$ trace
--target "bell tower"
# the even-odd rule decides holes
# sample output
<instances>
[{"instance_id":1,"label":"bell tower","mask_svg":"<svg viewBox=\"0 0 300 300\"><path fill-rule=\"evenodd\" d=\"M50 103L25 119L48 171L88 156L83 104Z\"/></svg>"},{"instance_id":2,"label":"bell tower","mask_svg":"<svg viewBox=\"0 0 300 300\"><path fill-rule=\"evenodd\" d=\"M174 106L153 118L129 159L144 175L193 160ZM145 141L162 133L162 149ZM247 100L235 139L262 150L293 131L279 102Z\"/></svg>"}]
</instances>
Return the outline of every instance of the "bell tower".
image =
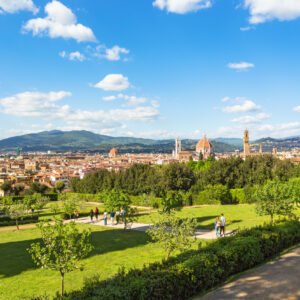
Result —
<instances>
[{"instance_id":1,"label":"bell tower","mask_svg":"<svg viewBox=\"0 0 300 300\"><path fill-rule=\"evenodd\" d=\"M247 128L244 132L244 137L243 141L244 143L243 142L244 148L244 157L246 157L250 155L250 151L249 136L249 132Z\"/></svg>"}]
</instances>

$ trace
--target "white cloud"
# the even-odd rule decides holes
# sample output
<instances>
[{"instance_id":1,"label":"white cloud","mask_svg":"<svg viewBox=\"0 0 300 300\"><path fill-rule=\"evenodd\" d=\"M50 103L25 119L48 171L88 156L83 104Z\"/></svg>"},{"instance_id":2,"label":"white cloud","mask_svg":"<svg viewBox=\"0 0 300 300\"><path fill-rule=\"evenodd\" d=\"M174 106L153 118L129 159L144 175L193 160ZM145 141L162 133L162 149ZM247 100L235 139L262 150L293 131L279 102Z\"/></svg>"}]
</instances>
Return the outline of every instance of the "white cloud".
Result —
<instances>
[{"instance_id":1,"label":"white cloud","mask_svg":"<svg viewBox=\"0 0 300 300\"><path fill-rule=\"evenodd\" d=\"M16 13L20 11L30 11L34 13L34 14L38 13L39 10L38 9L35 5L32 0L0 0L0 13L2 12L9 13Z\"/></svg>"},{"instance_id":2,"label":"white cloud","mask_svg":"<svg viewBox=\"0 0 300 300\"><path fill-rule=\"evenodd\" d=\"M257 24L262 23L276 19L280 21L284 21L296 19L296 18L300 17L300 0L244 0L244 5L250 12L250 17L249 22L252 24Z\"/></svg>"},{"instance_id":3,"label":"white cloud","mask_svg":"<svg viewBox=\"0 0 300 300\"><path fill-rule=\"evenodd\" d=\"M78 23L75 15L72 10L67 7L59 1L54 0L45 6L45 12L47 16L44 18L37 18L29 20L23 27L24 32L32 32L33 36L47 35L51 38L57 38L74 39L78 42L92 42L96 41L96 39L93 32L90 28Z\"/></svg>"},{"instance_id":4,"label":"white cloud","mask_svg":"<svg viewBox=\"0 0 300 300\"><path fill-rule=\"evenodd\" d=\"M183 14L209 8L213 5L211 0L156 0L153 2L153 6L158 8L162 10L167 10L167 11L172 13Z\"/></svg>"},{"instance_id":5,"label":"white cloud","mask_svg":"<svg viewBox=\"0 0 300 300\"><path fill-rule=\"evenodd\" d=\"M270 115L262 112L254 115L247 115L236 118L231 121L235 123L246 124L250 124L259 123L270 118Z\"/></svg>"},{"instance_id":6,"label":"white cloud","mask_svg":"<svg viewBox=\"0 0 300 300\"><path fill-rule=\"evenodd\" d=\"M238 63L230 63L226 66L228 66L228 68L233 69L237 71L248 71L250 69L255 67L256 66L252 63L246 62L240 62Z\"/></svg>"},{"instance_id":7,"label":"white cloud","mask_svg":"<svg viewBox=\"0 0 300 300\"><path fill-rule=\"evenodd\" d=\"M299 112L300 114L300 106L297 106L296 108L295 106L293 110L296 112Z\"/></svg>"},{"instance_id":8,"label":"white cloud","mask_svg":"<svg viewBox=\"0 0 300 300\"><path fill-rule=\"evenodd\" d=\"M236 103L236 104L225 106L223 109L224 112L229 113L240 113L251 112L259 110L260 108L254 101L239 97L238 98L230 99L227 98L225 102L231 101L232 102ZM223 101L224 103L224 98Z\"/></svg>"},{"instance_id":9,"label":"white cloud","mask_svg":"<svg viewBox=\"0 0 300 300\"><path fill-rule=\"evenodd\" d=\"M148 100L146 98L142 97L131 96L120 93L121 94L109 96L104 97L103 100L108 102L117 100L118 99L122 99L126 101L126 106L136 106L148 102ZM152 104L152 101L151 103L154 108L158 106L155 106L155 103Z\"/></svg>"},{"instance_id":10,"label":"white cloud","mask_svg":"<svg viewBox=\"0 0 300 300\"><path fill-rule=\"evenodd\" d=\"M3 113L10 115L21 117L44 117L46 116L60 114L69 109L69 106L58 106L56 102L72 95L70 92L62 91L57 92L51 92L47 93L35 92L27 92L16 94L12 96L0 99L0 104L3 108Z\"/></svg>"},{"instance_id":11,"label":"white cloud","mask_svg":"<svg viewBox=\"0 0 300 300\"><path fill-rule=\"evenodd\" d=\"M60 57L65 58L71 61L79 61L81 62L86 60L86 59L85 55L81 53L78 51L67 53L69 52L63 51L59 53Z\"/></svg>"},{"instance_id":12,"label":"white cloud","mask_svg":"<svg viewBox=\"0 0 300 300\"><path fill-rule=\"evenodd\" d=\"M70 92L61 91L47 93L35 92L27 92L21 93L0 99L0 108L2 108L1 112L5 114L21 118L28 118L32 119L36 118L44 121L55 120L58 124L63 123L64 125L59 127L64 130L70 130L79 129L94 130L94 128L98 128L98 130L117 128L124 128L125 124L122 122L129 121L147 122L157 119L159 115L159 112L157 108L151 105L139 106L132 108L120 108L108 110L89 110L75 109L67 105L58 103L71 95Z\"/></svg>"},{"instance_id":13,"label":"white cloud","mask_svg":"<svg viewBox=\"0 0 300 300\"><path fill-rule=\"evenodd\" d=\"M117 46L115 46L111 48L107 48L105 52L105 57L107 60L114 61L118 61L120 60L122 55L125 54L123 55L129 54L130 51L128 49L124 48L121 47L116 45Z\"/></svg>"},{"instance_id":14,"label":"white cloud","mask_svg":"<svg viewBox=\"0 0 300 300\"><path fill-rule=\"evenodd\" d=\"M94 85L94 87L102 89L106 91L120 91L128 89L130 86L129 79L121 74L110 74L106 76L101 80L101 81Z\"/></svg>"}]
</instances>

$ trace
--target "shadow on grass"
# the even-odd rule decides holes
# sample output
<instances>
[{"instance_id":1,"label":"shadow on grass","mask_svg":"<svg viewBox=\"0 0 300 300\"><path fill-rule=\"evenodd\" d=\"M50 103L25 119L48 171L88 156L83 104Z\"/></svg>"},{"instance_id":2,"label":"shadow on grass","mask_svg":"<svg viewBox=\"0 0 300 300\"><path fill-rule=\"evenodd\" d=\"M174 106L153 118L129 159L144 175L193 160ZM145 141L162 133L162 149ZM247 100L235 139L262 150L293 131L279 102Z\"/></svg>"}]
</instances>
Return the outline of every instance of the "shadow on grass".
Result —
<instances>
[{"instance_id":1,"label":"shadow on grass","mask_svg":"<svg viewBox=\"0 0 300 300\"><path fill-rule=\"evenodd\" d=\"M147 233L128 230L127 231L115 229L113 230L95 231L91 234L94 249L89 257L103 254L115 251L120 251L147 244L149 240ZM18 275L21 273L35 268L30 255L27 250L32 244L40 241L40 239L34 239L28 240L4 243L0 244L0 278L10 277Z\"/></svg>"}]
</instances>

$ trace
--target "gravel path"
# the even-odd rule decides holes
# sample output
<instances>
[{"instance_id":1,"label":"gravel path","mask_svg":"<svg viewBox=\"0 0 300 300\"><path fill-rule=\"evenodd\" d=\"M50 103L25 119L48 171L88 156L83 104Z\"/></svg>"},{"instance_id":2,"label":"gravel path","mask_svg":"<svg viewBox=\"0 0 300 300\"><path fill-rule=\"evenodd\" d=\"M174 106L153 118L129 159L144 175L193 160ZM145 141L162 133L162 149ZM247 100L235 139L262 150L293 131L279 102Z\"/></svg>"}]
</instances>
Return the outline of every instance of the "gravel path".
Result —
<instances>
[{"instance_id":1,"label":"gravel path","mask_svg":"<svg viewBox=\"0 0 300 300\"><path fill-rule=\"evenodd\" d=\"M252 270L246 273L233 282L229 283L218 289L202 297L194 298L194 300L233 300L237 299L258 300L300 300L300 248L295 249L276 260L263 265Z\"/></svg>"}]
</instances>

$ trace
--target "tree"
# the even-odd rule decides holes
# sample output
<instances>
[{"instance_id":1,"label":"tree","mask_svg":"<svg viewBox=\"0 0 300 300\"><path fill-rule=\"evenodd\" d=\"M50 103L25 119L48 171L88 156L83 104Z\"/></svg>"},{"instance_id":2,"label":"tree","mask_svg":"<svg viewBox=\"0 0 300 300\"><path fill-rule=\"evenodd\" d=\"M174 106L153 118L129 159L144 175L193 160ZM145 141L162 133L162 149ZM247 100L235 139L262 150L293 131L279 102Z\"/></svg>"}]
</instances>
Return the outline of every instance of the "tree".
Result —
<instances>
[{"instance_id":1,"label":"tree","mask_svg":"<svg viewBox=\"0 0 300 300\"><path fill-rule=\"evenodd\" d=\"M181 252L185 251L191 247L195 238L193 238L195 231L196 225L195 220L189 219L183 220L175 216L174 212L167 214L164 213L160 214L159 219L154 224L147 232L154 241L161 243L166 253L166 259L168 259L173 252L177 250Z\"/></svg>"},{"instance_id":2,"label":"tree","mask_svg":"<svg viewBox=\"0 0 300 300\"><path fill-rule=\"evenodd\" d=\"M82 206L82 202L80 198L80 195L72 194L67 194L63 197L62 204L63 210L66 215L71 219L75 212L75 211L80 210L80 209Z\"/></svg>"},{"instance_id":3,"label":"tree","mask_svg":"<svg viewBox=\"0 0 300 300\"><path fill-rule=\"evenodd\" d=\"M13 219L16 221L16 225L18 231L19 229L19 220L20 220L26 215L27 211L26 206L21 202L17 202L15 203L11 203L11 204L7 206L7 212L11 219Z\"/></svg>"},{"instance_id":4,"label":"tree","mask_svg":"<svg viewBox=\"0 0 300 300\"><path fill-rule=\"evenodd\" d=\"M13 188L13 191L14 195L18 196L19 195L25 190L25 188L24 184L20 184L22 183L18 184L15 184Z\"/></svg>"},{"instance_id":5,"label":"tree","mask_svg":"<svg viewBox=\"0 0 300 300\"><path fill-rule=\"evenodd\" d=\"M162 213L170 214L172 210L178 210L182 208L183 204L183 195L181 192L173 191L169 191L163 196L162 201Z\"/></svg>"},{"instance_id":6,"label":"tree","mask_svg":"<svg viewBox=\"0 0 300 300\"><path fill-rule=\"evenodd\" d=\"M65 225L62 220L56 220L54 224L46 223L41 223L37 225L41 232L42 242L32 244L28 250L31 255L34 262L37 266L46 269L54 270L59 272L61 277L61 295L64 296L64 288L65 274L69 273L76 269L82 269L82 265L80 264L80 260L86 257L93 249L90 239L91 235L90 231L85 231L80 232L73 221Z\"/></svg>"},{"instance_id":7,"label":"tree","mask_svg":"<svg viewBox=\"0 0 300 300\"><path fill-rule=\"evenodd\" d=\"M48 187L46 185L42 184L41 184L38 182L33 182L31 185L30 189L32 193L38 193L43 194L47 191Z\"/></svg>"},{"instance_id":8,"label":"tree","mask_svg":"<svg viewBox=\"0 0 300 300\"><path fill-rule=\"evenodd\" d=\"M258 187L256 191L254 196L257 202L256 206L256 210L259 215L266 215L270 216L270 221L271 225L273 224L275 215L280 215L291 216L294 208L294 203L292 197L291 189L289 187L287 183L283 183L277 180L275 181L269 181L264 185Z\"/></svg>"},{"instance_id":9,"label":"tree","mask_svg":"<svg viewBox=\"0 0 300 300\"><path fill-rule=\"evenodd\" d=\"M124 229L128 228L127 227L128 223L132 223L135 217L136 213L136 209L130 206L131 202L130 197L125 193L119 190L112 190L103 194L105 208L109 211L122 211L123 209L124 215L123 213Z\"/></svg>"},{"instance_id":10,"label":"tree","mask_svg":"<svg viewBox=\"0 0 300 300\"><path fill-rule=\"evenodd\" d=\"M1 185L1 188L4 192L5 194L9 193L8 194L13 190L12 185L10 182L6 181Z\"/></svg>"},{"instance_id":11,"label":"tree","mask_svg":"<svg viewBox=\"0 0 300 300\"><path fill-rule=\"evenodd\" d=\"M55 185L55 189L60 193L65 189L65 185L64 181L60 180L58 181L57 181Z\"/></svg>"}]
</instances>

